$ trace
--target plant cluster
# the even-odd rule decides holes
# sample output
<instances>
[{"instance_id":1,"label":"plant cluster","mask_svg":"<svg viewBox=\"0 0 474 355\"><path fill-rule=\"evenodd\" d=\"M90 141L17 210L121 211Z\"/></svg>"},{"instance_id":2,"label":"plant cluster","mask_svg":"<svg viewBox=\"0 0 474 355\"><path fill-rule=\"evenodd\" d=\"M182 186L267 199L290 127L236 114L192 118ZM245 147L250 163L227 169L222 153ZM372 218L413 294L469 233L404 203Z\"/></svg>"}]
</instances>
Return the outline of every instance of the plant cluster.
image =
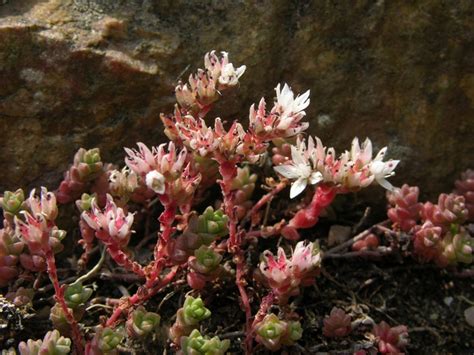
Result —
<instances>
[{"instance_id":1,"label":"plant cluster","mask_svg":"<svg viewBox=\"0 0 474 355\"><path fill-rule=\"evenodd\" d=\"M8 288L11 301L20 307L31 302L38 287L32 280L41 272L46 272L53 286L56 304L51 308L50 318L55 329L41 340L22 342L18 348L21 354L66 354L74 348L77 354L116 354L125 341L147 341L159 331L161 316L144 308L171 284L177 287L186 283L191 289L168 332L169 340L180 354L224 354L230 347L230 340L204 334L199 325L211 316L211 310L198 295L208 287L220 287L234 283L245 318L243 351L251 353L258 347L274 351L295 345L303 335L302 322L291 302L304 288L315 284L325 258L390 253L401 248L404 235L408 235L409 253L422 261L432 261L443 267L460 263L472 264L473 239L464 223L473 216L474 174L469 170L456 185L456 194L442 194L437 204L418 202L419 189L405 185L400 190L387 182L400 161L384 159L388 148L381 148L374 157L372 141L354 138L350 149L338 155L334 148L324 146L320 138L302 135L310 124L304 120L309 102L309 91L297 96L287 84L275 86L275 101L269 105L264 98L250 108L247 128L237 121L228 122L216 117L211 125L206 117L223 94L237 87L246 67L235 68L224 51L220 57L213 51L205 55L204 67L176 86L176 105L173 113L160 115L170 142L152 147L137 142L137 148L126 148L125 167L121 168L102 162L99 149L79 150L55 193L42 187L38 196L34 189L26 199L23 190L5 192L1 201L4 218L3 228L0 232L0 287ZM393 224L391 230L383 224L325 252L315 240L301 240L302 230L314 227L324 211L338 195L355 192L377 183L387 189L390 206L388 215ZM115 302L113 309L92 326L81 321L95 291L88 284L108 258L138 281L136 292ZM63 248L66 232L57 226L59 210L73 202L78 210L82 253L76 265L86 272L72 281L59 279L56 256ZM383 322L373 326L371 333L381 353L398 353L408 344L406 326L391 327ZM155 243L148 258L138 258L139 248L130 246L135 230L141 230L157 204L161 205ZM324 321L323 334L327 337L344 337L352 331L351 317L336 307ZM290 200L298 198L298 204L290 204L280 220L270 220L266 211L273 199L288 187ZM258 265L251 260L262 239L274 239L276 245L261 253ZM207 192L218 186L221 197L218 202L203 209ZM103 252L96 265L90 266L97 248ZM258 180L267 192L259 197ZM284 243L277 248L276 241L281 235ZM144 241L152 241L145 232ZM381 230L387 237L381 240Z\"/></svg>"}]
</instances>

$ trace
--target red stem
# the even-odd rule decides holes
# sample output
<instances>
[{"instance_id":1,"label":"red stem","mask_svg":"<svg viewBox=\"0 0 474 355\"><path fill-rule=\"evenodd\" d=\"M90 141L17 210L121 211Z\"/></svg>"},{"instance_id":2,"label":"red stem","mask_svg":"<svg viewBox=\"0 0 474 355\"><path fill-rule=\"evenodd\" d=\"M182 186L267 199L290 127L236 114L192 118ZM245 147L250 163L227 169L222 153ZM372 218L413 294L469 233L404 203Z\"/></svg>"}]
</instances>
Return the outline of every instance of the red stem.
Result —
<instances>
[{"instance_id":1,"label":"red stem","mask_svg":"<svg viewBox=\"0 0 474 355\"><path fill-rule=\"evenodd\" d=\"M115 262L119 265L141 277L145 277L145 273L143 267L138 263L134 261L130 260L127 254L122 251L119 246L114 243L108 244L107 242L107 250Z\"/></svg>"},{"instance_id":2,"label":"red stem","mask_svg":"<svg viewBox=\"0 0 474 355\"><path fill-rule=\"evenodd\" d=\"M288 182L287 180L283 180L278 183L272 190L263 196L261 198L252 208L246 215L244 220L247 220L257 213L264 205L268 203L272 200L274 196L284 189L287 186Z\"/></svg>"},{"instance_id":3,"label":"red stem","mask_svg":"<svg viewBox=\"0 0 474 355\"><path fill-rule=\"evenodd\" d=\"M157 243L155 247L154 256L154 263L153 267L151 271L147 276L146 287L152 287L156 282L166 261L166 256L168 255L167 246L172 234L173 230L173 223L176 218L176 212L177 206L173 203L164 204L165 209L162 213L159 218L161 230Z\"/></svg>"},{"instance_id":4,"label":"red stem","mask_svg":"<svg viewBox=\"0 0 474 355\"><path fill-rule=\"evenodd\" d=\"M145 285L140 287L135 294L130 297L124 302L115 309L113 313L106 322L106 327L113 327L120 317L124 311L136 305L144 302L158 293L161 289L172 281L176 275L179 268L179 266L174 266L166 276L162 279L154 287L150 289Z\"/></svg>"},{"instance_id":5,"label":"red stem","mask_svg":"<svg viewBox=\"0 0 474 355\"><path fill-rule=\"evenodd\" d=\"M324 185L319 185L316 189L311 202L307 207L303 209L298 211L295 215L289 222L289 226L298 229L312 228L318 221L320 214L322 210L330 205L334 199L337 193L337 188L332 186Z\"/></svg>"},{"instance_id":6,"label":"red stem","mask_svg":"<svg viewBox=\"0 0 474 355\"><path fill-rule=\"evenodd\" d=\"M83 338L79 329L78 324L68 306L65 300L64 295L64 289L60 286L56 267L54 254L49 244L45 251L46 258L47 264L47 269L49 277L54 287L55 293L55 300L59 303L68 322L71 327L72 331L72 336L76 350L77 354L83 354Z\"/></svg>"},{"instance_id":7,"label":"red stem","mask_svg":"<svg viewBox=\"0 0 474 355\"><path fill-rule=\"evenodd\" d=\"M225 161L220 161L219 170L223 179L220 182L222 192L224 201L224 206L225 212L229 219L228 225L229 231L229 237L228 248L229 252L233 254L236 266L236 284L238 288L246 316L246 331L249 330L251 315L251 310L249 298L245 288L246 280L245 282L244 256L241 247L241 238L237 232L237 224L238 220L234 210L235 203L234 200L234 195L232 192L232 181L237 175L237 168L235 162ZM251 341L246 341L245 346L246 354L251 354L252 350L252 345Z\"/></svg>"}]
</instances>

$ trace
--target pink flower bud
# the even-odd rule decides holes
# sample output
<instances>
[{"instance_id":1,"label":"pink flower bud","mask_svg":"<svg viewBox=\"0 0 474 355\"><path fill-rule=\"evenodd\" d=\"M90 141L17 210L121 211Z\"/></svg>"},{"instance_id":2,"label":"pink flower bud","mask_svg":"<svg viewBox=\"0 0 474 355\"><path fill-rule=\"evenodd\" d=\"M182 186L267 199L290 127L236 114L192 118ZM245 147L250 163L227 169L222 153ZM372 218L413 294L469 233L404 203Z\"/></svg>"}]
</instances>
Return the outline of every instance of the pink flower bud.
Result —
<instances>
[{"instance_id":1,"label":"pink flower bud","mask_svg":"<svg viewBox=\"0 0 474 355\"><path fill-rule=\"evenodd\" d=\"M373 327L373 334L377 337L378 343L378 349L380 353L385 354L397 354L402 353L408 343L408 331L407 327L402 325L394 327L390 327L386 322L383 321Z\"/></svg>"}]
</instances>

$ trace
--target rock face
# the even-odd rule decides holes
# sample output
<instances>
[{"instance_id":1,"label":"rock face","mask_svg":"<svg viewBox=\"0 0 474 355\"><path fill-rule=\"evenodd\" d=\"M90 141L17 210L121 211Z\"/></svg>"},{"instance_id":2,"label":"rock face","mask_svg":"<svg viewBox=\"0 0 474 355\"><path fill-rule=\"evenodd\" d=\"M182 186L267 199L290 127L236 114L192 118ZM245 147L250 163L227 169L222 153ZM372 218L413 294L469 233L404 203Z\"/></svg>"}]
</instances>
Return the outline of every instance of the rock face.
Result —
<instances>
[{"instance_id":1,"label":"rock face","mask_svg":"<svg viewBox=\"0 0 474 355\"><path fill-rule=\"evenodd\" d=\"M423 0L413 3L378 1L341 2L331 5L327 1L285 0L237 1L161 0L12 0L0 7L0 190L44 184L55 187L78 147L101 147L104 160L122 162L124 146L132 146L139 140L151 145L164 141L158 113L170 111L174 102L173 89L178 77L189 75L189 71L201 66L204 53L212 49L229 51L233 63L248 65L240 89L234 96L225 98L211 115L246 120L249 105L264 96L271 99L276 83L286 81L297 91L311 90L311 104L308 112L312 133L340 149L348 147L353 136L370 136L376 146L388 145L391 155L402 159L395 183L419 184L424 192L432 193L450 189L455 176L464 169L474 166L474 45L474 3Z\"/></svg>"}]
</instances>

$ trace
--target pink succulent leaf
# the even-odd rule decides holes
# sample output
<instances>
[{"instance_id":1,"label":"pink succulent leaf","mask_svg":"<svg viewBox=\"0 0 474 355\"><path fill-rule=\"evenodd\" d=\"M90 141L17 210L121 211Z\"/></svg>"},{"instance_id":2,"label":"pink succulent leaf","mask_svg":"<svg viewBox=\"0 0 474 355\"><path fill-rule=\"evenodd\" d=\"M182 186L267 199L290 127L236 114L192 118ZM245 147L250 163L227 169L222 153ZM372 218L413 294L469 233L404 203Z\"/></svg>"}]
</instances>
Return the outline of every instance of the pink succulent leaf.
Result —
<instances>
[{"instance_id":1,"label":"pink succulent leaf","mask_svg":"<svg viewBox=\"0 0 474 355\"><path fill-rule=\"evenodd\" d=\"M347 335L352 331L351 324L351 317L347 314L341 308L333 307L330 313L330 315L325 318L323 322L324 326L323 327L323 335L327 337L343 337Z\"/></svg>"}]
</instances>

